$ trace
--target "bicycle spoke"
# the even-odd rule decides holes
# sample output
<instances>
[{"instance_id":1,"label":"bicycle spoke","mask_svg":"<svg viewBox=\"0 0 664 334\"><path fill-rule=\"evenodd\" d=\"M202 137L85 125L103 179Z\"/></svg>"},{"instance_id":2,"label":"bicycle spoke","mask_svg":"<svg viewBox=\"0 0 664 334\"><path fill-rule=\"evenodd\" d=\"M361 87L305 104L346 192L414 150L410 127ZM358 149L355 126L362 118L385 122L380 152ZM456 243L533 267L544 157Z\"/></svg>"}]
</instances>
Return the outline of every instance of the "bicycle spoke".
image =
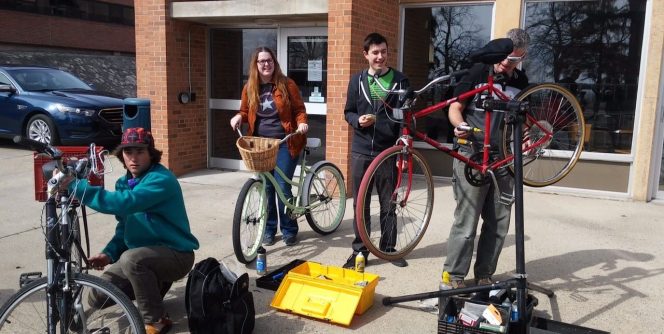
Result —
<instances>
[{"instance_id":1,"label":"bicycle spoke","mask_svg":"<svg viewBox=\"0 0 664 334\"><path fill-rule=\"evenodd\" d=\"M330 163L323 161L312 166L311 171L307 176L305 180L303 198L302 203L306 210L305 214L307 221L315 232L325 235L331 233L337 229L341 222L345 209L345 188L341 174L337 167Z\"/></svg>"},{"instance_id":2,"label":"bicycle spoke","mask_svg":"<svg viewBox=\"0 0 664 334\"><path fill-rule=\"evenodd\" d=\"M568 174L577 162L582 150L584 134L584 122L580 106L572 94L557 85L553 84L540 84L524 89L516 98L522 101L528 101L530 108L524 127L523 142L532 147L524 152L523 166L524 184L537 187L549 185L558 181ZM513 151L513 142L511 136L511 129L508 125L504 130L503 149L506 157L511 156ZM509 168L513 172L513 165Z\"/></svg>"},{"instance_id":3,"label":"bicycle spoke","mask_svg":"<svg viewBox=\"0 0 664 334\"><path fill-rule=\"evenodd\" d=\"M241 262L246 264L254 260L261 245L266 222L267 201L263 196L263 182L261 181L250 179L245 184L239 194L235 209L233 221L233 246L236 257Z\"/></svg>"},{"instance_id":4,"label":"bicycle spoke","mask_svg":"<svg viewBox=\"0 0 664 334\"><path fill-rule=\"evenodd\" d=\"M433 183L429 169L423 157L415 151L410 151L404 155L399 147L393 147L380 154L368 169L362 182L358 196L358 208L365 207L364 215L360 211L356 217L360 235L371 253L381 258L391 260L403 257L411 251L421 239L428 225L431 214L433 202ZM388 194L391 205L381 209L380 202L380 192ZM390 182L394 182L392 190L381 188L390 187ZM396 161L409 161L405 166ZM409 174L409 168L412 168L412 174ZM401 166L400 171L396 166Z\"/></svg>"}]
</instances>

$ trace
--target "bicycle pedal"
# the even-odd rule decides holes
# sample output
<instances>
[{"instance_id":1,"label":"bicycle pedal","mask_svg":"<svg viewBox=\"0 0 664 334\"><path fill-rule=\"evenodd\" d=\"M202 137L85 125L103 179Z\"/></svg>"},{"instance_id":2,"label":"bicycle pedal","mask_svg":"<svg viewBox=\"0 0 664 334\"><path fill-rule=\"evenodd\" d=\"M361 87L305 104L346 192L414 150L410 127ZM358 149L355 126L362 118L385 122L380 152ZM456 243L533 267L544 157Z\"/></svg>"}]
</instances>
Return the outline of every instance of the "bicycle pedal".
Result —
<instances>
[{"instance_id":1,"label":"bicycle pedal","mask_svg":"<svg viewBox=\"0 0 664 334\"><path fill-rule=\"evenodd\" d=\"M42 277L42 272L30 272L26 273L21 273L19 279L19 285L21 288L26 285Z\"/></svg>"}]
</instances>

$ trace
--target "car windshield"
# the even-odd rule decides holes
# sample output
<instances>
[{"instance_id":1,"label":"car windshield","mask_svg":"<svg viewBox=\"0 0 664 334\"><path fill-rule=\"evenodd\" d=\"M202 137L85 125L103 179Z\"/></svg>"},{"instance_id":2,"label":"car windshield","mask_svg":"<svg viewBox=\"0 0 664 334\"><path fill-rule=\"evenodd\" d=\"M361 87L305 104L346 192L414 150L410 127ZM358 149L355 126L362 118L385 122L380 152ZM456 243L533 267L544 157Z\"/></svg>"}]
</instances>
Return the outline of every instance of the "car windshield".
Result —
<instances>
[{"instance_id":1,"label":"car windshield","mask_svg":"<svg viewBox=\"0 0 664 334\"><path fill-rule=\"evenodd\" d=\"M32 91L70 90L75 89L92 90L92 88L82 81L74 76L66 72L56 69L38 68L36 69L14 69L8 70L9 74L16 80L23 90Z\"/></svg>"}]
</instances>

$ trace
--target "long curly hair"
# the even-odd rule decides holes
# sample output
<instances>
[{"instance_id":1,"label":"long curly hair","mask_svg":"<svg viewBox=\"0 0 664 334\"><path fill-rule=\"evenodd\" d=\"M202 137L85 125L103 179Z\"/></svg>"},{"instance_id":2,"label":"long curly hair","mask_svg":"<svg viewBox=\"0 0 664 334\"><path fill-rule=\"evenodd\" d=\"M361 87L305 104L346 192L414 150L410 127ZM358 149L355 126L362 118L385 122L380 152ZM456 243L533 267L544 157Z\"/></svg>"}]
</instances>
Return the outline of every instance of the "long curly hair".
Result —
<instances>
[{"instance_id":1,"label":"long curly hair","mask_svg":"<svg viewBox=\"0 0 664 334\"><path fill-rule=\"evenodd\" d=\"M274 51L267 47L258 47L251 55L249 66L249 72L247 84L247 93L250 110L256 110L260 103L259 99L261 79L257 61L260 52L265 52L269 53L273 61L274 70L273 72L272 81L275 85L277 90L279 90L282 94L284 103L287 107L290 106L289 96L287 88L288 79L282 72Z\"/></svg>"}]
</instances>

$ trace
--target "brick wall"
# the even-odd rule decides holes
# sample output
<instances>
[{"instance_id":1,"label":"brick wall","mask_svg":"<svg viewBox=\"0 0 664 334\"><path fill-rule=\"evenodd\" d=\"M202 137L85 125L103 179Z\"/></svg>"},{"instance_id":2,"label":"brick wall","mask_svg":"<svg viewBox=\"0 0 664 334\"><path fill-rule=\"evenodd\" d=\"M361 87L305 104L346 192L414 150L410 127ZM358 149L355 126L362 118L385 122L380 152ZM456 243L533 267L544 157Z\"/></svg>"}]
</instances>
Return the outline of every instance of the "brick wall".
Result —
<instances>
[{"instance_id":1,"label":"brick wall","mask_svg":"<svg viewBox=\"0 0 664 334\"><path fill-rule=\"evenodd\" d=\"M85 50L100 50L133 53L135 49L134 28L129 26L66 18L13 11L0 10L0 20L3 30L0 36L0 43L7 43L29 45L73 48Z\"/></svg>"},{"instance_id":2,"label":"brick wall","mask_svg":"<svg viewBox=\"0 0 664 334\"><path fill-rule=\"evenodd\" d=\"M136 39L137 96L151 100L151 110L152 130L158 148L164 151L162 162L177 175L207 167L207 117L206 52L207 30L205 26L170 19L170 0L145 0L135 2ZM179 103L177 99L178 93L189 89L189 45L191 45L191 81L192 91L196 93L196 100L184 105Z\"/></svg>"},{"instance_id":3,"label":"brick wall","mask_svg":"<svg viewBox=\"0 0 664 334\"><path fill-rule=\"evenodd\" d=\"M389 49L388 59L390 66L396 67L398 56L398 40L399 14L397 1L377 0L328 0L328 93L326 139L326 159L331 161L337 165L345 175L349 195L353 189L348 176L350 168L350 144L352 137L352 131L344 119L343 110L345 105L348 82L352 74L362 70L368 66L366 60L363 56L363 41L367 34L375 31L381 33L388 39Z\"/></svg>"}]
</instances>

